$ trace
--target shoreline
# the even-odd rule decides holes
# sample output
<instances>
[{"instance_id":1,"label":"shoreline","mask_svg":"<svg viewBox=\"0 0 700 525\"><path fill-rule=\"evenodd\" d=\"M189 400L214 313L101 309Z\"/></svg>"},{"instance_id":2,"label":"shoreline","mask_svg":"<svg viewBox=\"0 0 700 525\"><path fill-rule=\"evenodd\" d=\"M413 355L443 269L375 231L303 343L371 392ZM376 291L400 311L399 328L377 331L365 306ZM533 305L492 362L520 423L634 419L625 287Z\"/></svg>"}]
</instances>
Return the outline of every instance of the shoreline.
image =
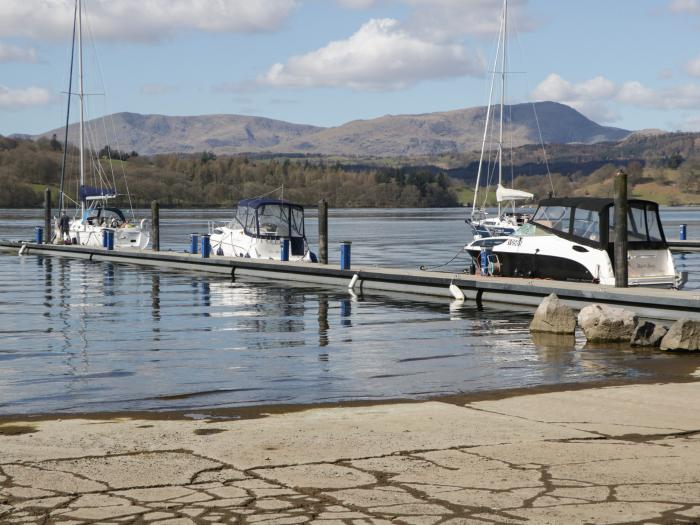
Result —
<instances>
[{"instance_id":1,"label":"shoreline","mask_svg":"<svg viewBox=\"0 0 700 525\"><path fill-rule=\"evenodd\" d=\"M580 391L613 387L644 385L700 383L700 355L694 357L699 361L691 369L698 374L668 375L664 373L650 377L615 378L586 381L483 390L461 393L413 398L402 397L379 399L343 400L335 402L293 403L278 403L209 408L201 407L182 409L102 410L78 412L49 412L0 414L0 426L7 423L52 421L59 420L73 420L138 419L160 421L191 421L196 420L227 421L239 421L265 418L274 415L294 414L319 409L354 408L363 408L388 405L412 405L430 402L435 402L462 406L485 401L497 401L533 395ZM686 372L691 368L680 367L671 360L655 360L655 371L670 369L674 372L680 372L679 368ZM169 397L188 397L185 395ZM657 366L663 363L668 366Z\"/></svg>"}]
</instances>

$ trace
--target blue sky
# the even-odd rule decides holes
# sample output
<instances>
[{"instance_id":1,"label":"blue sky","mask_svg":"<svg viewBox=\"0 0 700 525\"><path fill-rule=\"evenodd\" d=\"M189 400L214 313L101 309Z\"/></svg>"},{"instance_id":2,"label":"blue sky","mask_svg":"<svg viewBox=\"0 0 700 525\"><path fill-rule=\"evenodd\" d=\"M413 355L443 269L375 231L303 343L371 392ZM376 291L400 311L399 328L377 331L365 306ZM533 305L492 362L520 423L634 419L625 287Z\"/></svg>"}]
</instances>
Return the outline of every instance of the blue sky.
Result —
<instances>
[{"instance_id":1,"label":"blue sky","mask_svg":"<svg viewBox=\"0 0 700 525\"><path fill-rule=\"evenodd\" d=\"M90 98L89 116L121 111L175 115L236 113L325 126L386 115L440 111L486 104L488 85L486 71L491 69L502 0L84 0L87 12L86 90L101 94ZM597 122L632 129L654 128L700 131L700 0L512 0L510 69L519 72L511 76L509 101L553 100L572 105ZM65 116L73 0L1 0L0 5L0 134L41 132L61 126Z\"/></svg>"}]
</instances>

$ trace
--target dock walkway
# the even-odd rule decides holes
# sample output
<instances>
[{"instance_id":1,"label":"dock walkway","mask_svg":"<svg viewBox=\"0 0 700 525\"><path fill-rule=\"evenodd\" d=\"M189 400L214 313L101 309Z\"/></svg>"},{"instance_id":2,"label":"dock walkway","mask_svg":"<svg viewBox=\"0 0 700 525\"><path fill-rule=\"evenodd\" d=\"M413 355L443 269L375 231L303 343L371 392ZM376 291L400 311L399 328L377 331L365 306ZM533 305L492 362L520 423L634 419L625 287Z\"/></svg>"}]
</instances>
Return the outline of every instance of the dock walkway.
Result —
<instances>
[{"instance_id":1,"label":"dock walkway","mask_svg":"<svg viewBox=\"0 0 700 525\"><path fill-rule=\"evenodd\" d=\"M578 309L595 302L615 305L632 309L644 317L666 320L685 318L700 319L700 291L682 291L639 287L622 289L598 284L547 280L488 277L466 274L364 266L354 267L350 270L342 270L336 265L328 265L216 256L204 258L198 255L168 251L108 250L99 248L37 244L1 241L0 250L17 253L23 245L27 254L66 257L155 267L170 270L186 270L224 275L233 280L240 277L256 277L288 282L306 283L347 288L356 275L353 293L408 294L452 298L450 284L458 286L467 300L479 304L497 303L527 307L536 307L546 295L554 293L571 306Z\"/></svg>"}]
</instances>

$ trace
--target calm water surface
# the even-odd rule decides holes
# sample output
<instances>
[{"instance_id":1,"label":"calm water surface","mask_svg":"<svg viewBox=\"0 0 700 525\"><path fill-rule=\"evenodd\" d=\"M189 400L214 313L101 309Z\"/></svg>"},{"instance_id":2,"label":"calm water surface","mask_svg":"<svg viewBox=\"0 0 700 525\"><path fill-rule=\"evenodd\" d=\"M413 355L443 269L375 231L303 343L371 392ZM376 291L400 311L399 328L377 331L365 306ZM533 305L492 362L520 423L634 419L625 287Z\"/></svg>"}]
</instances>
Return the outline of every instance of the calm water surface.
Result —
<instances>
[{"instance_id":1,"label":"calm water surface","mask_svg":"<svg viewBox=\"0 0 700 525\"><path fill-rule=\"evenodd\" d=\"M356 399L416 398L464 392L597 380L651 377L654 365L677 361L690 372L700 365L699 359L617 348L585 349L583 338L533 341L527 329L530 312L450 305L448 301L405 296L351 298L344 290L260 281L231 282L224 278L56 258L0 255L0 410L1 414L150 409L197 409L258 404L309 403ZM353 262L408 267L443 264L457 254L467 239L463 209L441 210L332 210L330 225L332 259L339 240L353 240ZM161 211L162 246L176 250L185 249L189 232L204 231L208 220L226 220L226 211ZM41 219L41 210L0 210L0 238L27 239ZM689 223L689 238L700 238L700 212L688 208L662 212L668 238L676 238L679 223ZM691 271L692 286L700 287L700 257L678 256L678 266ZM315 214L307 214L307 235L316 239ZM457 270L465 264L463 256L448 267Z\"/></svg>"}]
</instances>

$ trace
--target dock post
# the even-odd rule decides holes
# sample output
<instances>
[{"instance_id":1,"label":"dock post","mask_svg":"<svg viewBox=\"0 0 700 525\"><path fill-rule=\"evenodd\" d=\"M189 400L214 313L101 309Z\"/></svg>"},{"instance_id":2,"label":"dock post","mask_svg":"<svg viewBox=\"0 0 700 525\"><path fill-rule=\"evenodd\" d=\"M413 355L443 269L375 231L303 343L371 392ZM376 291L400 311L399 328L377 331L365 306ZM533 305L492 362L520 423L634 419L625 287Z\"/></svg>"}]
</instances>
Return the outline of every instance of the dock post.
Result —
<instances>
[{"instance_id":1,"label":"dock post","mask_svg":"<svg viewBox=\"0 0 700 525\"><path fill-rule=\"evenodd\" d=\"M209 258L211 253L210 235L206 234L201 234L201 258Z\"/></svg>"},{"instance_id":2,"label":"dock post","mask_svg":"<svg viewBox=\"0 0 700 525\"><path fill-rule=\"evenodd\" d=\"M679 234L679 238L682 242L683 241L687 240L687 224L682 224L680 225Z\"/></svg>"},{"instance_id":3,"label":"dock post","mask_svg":"<svg viewBox=\"0 0 700 525\"><path fill-rule=\"evenodd\" d=\"M325 199L319 200L318 209L318 223L319 245L319 262L322 264L328 264L328 203Z\"/></svg>"},{"instance_id":4,"label":"dock post","mask_svg":"<svg viewBox=\"0 0 700 525\"><path fill-rule=\"evenodd\" d=\"M283 239L281 240L280 249L280 261L285 262L289 261L289 249L290 243L289 239Z\"/></svg>"},{"instance_id":5,"label":"dock post","mask_svg":"<svg viewBox=\"0 0 700 525\"><path fill-rule=\"evenodd\" d=\"M51 225L51 216L52 212L51 207L51 190L47 187L44 193L44 243L49 244L51 241L51 234L52 230Z\"/></svg>"},{"instance_id":6,"label":"dock post","mask_svg":"<svg viewBox=\"0 0 700 525\"><path fill-rule=\"evenodd\" d=\"M627 173L621 168L616 174L614 180L615 202L615 231L614 248L615 286L621 288L628 287L628 227L627 223L629 206L627 196L628 191L627 186Z\"/></svg>"},{"instance_id":7,"label":"dock post","mask_svg":"<svg viewBox=\"0 0 700 525\"><path fill-rule=\"evenodd\" d=\"M160 251L159 224L159 204L157 200L153 200L151 204L151 226L152 230L151 239L151 246L153 251Z\"/></svg>"},{"instance_id":8,"label":"dock post","mask_svg":"<svg viewBox=\"0 0 700 525\"><path fill-rule=\"evenodd\" d=\"M351 266L351 241L344 241L340 243L340 270L349 270Z\"/></svg>"}]
</instances>

